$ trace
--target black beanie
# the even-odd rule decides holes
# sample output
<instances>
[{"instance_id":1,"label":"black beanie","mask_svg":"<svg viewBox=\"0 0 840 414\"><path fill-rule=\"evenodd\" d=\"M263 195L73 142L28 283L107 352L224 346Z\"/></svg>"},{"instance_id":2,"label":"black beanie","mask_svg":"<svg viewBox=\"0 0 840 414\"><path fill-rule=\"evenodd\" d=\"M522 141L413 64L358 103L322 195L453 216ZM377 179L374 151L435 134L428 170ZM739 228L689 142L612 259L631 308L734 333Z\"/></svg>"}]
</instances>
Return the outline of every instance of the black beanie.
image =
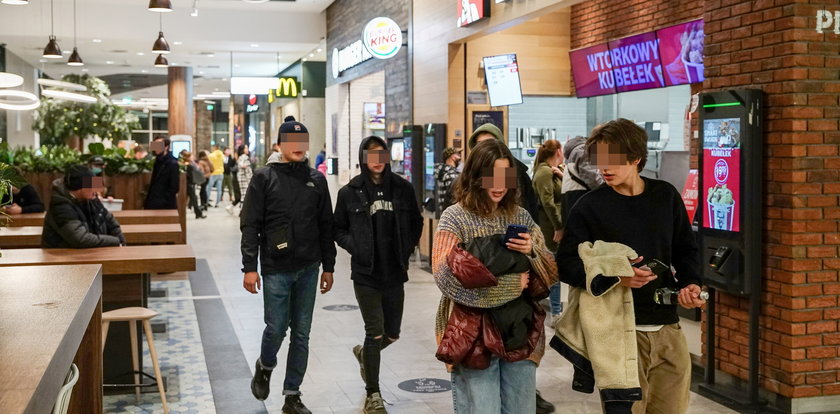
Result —
<instances>
[{"instance_id":1,"label":"black beanie","mask_svg":"<svg viewBox=\"0 0 840 414\"><path fill-rule=\"evenodd\" d=\"M65 173L64 182L66 188L71 191L79 190L84 187L85 177L89 183L91 178L95 176L89 168L83 165L75 165L70 167L69 167Z\"/></svg>"}]
</instances>

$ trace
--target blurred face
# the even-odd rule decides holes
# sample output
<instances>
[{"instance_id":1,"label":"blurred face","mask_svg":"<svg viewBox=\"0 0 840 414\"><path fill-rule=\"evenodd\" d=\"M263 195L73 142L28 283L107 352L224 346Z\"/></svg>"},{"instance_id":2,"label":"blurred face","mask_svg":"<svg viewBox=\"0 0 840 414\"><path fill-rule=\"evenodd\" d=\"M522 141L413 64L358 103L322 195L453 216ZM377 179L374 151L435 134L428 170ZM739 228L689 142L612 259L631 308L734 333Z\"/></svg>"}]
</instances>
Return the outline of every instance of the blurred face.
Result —
<instances>
[{"instance_id":1,"label":"blurred face","mask_svg":"<svg viewBox=\"0 0 840 414\"><path fill-rule=\"evenodd\" d=\"M74 197L79 200L89 201L94 199L100 193L104 191L104 185L102 177L85 177L82 188L71 192Z\"/></svg>"},{"instance_id":2,"label":"blurred face","mask_svg":"<svg viewBox=\"0 0 840 414\"><path fill-rule=\"evenodd\" d=\"M282 133L280 136L280 150L284 158L288 162L301 162L305 159L307 151L309 147L309 133Z\"/></svg>"},{"instance_id":3,"label":"blurred face","mask_svg":"<svg viewBox=\"0 0 840 414\"><path fill-rule=\"evenodd\" d=\"M226 156L230 156L231 154L231 150L230 148L226 148L224 151L224 155Z\"/></svg>"},{"instance_id":4,"label":"blurred face","mask_svg":"<svg viewBox=\"0 0 840 414\"><path fill-rule=\"evenodd\" d=\"M496 139L494 135L488 132L481 132L476 138L476 143L479 143L488 140L494 140Z\"/></svg>"},{"instance_id":5,"label":"blurred face","mask_svg":"<svg viewBox=\"0 0 840 414\"><path fill-rule=\"evenodd\" d=\"M364 151L364 155L368 169L375 174L380 174L384 171L386 164L390 162L389 157L390 154L380 145L375 145Z\"/></svg>"},{"instance_id":6,"label":"blurred face","mask_svg":"<svg viewBox=\"0 0 840 414\"><path fill-rule=\"evenodd\" d=\"M157 156L158 155L164 154L165 150L165 146L163 140L161 139L157 139L150 144L150 149L153 154Z\"/></svg>"},{"instance_id":7,"label":"blurred face","mask_svg":"<svg viewBox=\"0 0 840 414\"><path fill-rule=\"evenodd\" d=\"M250 153L249 147L245 146L243 150L243 154L247 155L251 154Z\"/></svg>"},{"instance_id":8,"label":"blurred face","mask_svg":"<svg viewBox=\"0 0 840 414\"><path fill-rule=\"evenodd\" d=\"M487 193L489 197L494 204L498 204L505 196L509 190L515 190L517 185L516 174L515 170L510 164L509 159L499 159L494 162L494 167L485 169L482 173L482 187Z\"/></svg>"},{"instance_id":9,"label":"blurred face","mask_svg":"<svg viewBox=\"0 0 840 414\"><path fill-rule=\"evenodd\" d=\"M638 177L637 166L641 160L627 161L627 155L621 152L621 148L618 145L598 142L591 156L590 163L597 168L609 186L616 187L630 183Z\"/></svg>"}]
</instances>

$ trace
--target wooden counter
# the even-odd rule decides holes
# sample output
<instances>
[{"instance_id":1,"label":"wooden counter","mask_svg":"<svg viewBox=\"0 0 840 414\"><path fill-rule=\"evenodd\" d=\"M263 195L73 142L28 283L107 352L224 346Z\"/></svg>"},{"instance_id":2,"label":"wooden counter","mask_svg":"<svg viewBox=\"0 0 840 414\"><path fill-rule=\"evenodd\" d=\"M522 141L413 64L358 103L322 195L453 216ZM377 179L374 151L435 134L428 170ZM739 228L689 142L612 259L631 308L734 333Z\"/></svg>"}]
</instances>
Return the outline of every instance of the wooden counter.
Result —
<instances>
[{"instance_id":1,"label":"wooden counter","mask_svg":"<svg viewBox=\"0 0 840 414\"><path fill-rule=\"evenodd\" d=\"M101 265L79 265L75 266L41 266L4 268L0 273L0 374L0 412L6 414L29 413L49 413L53 405L73 362L79 367L80 378L73 391L70 413L99 413L103 411L102 394L101 310L102 278Z\"/></svg>"},{"instance_id":2,"label":"wooden counter","mask_svg":"<svg viewBox=\"0 0 840 414\"><path fill-rule=\"evenodd\" d=\"M124 210L111 212L121 225L134 224L169 224L180 223L178 210ZM24 214L12 215L5 219L7 227L38 226L43 226L46 213L28 213Z\"/></svg>"},{"instance_id":3,"label":"wooden counter","mask_svg":"<svg viewBox=\"0 0 840 414\"><path fill-rule=\"evenodd\" d=\"M175 224L133 224L121 225L121 229L129 245L166 244L173 244L178 243L181 239L182 234L181 224L173 223ZM43 228L38 226L24 226L22 227L12 227L4 228L0 227L0 248L11 249L40 247Z\"/></svg>"},{"instance_id":4,"label":"wooden counter","mask_svg":"<svg viewBox=\"0 0 840 414\"><path fill-rule=\"evenodd\" d=\"M151 245L143 246L107 247L88 249L4 249L0 258L0 267L15 266L35 266L47 264L59 265L64 264L72 265L83 264L99 264L103 266L102 272L106 275L166 273L181 271L195 271L195 256L190 245Z\"/></svg>"}]
</instances>

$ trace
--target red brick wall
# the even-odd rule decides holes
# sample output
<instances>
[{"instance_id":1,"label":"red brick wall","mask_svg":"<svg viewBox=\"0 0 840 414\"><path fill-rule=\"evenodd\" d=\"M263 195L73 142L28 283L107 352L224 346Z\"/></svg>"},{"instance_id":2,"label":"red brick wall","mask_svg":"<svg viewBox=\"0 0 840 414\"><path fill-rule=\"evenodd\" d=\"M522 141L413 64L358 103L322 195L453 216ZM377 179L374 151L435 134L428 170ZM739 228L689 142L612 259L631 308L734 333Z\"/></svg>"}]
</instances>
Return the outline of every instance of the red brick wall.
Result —
<instances>
[{"instance_id":1,"label":"red brick wall","mask_svg":"<svg viewBox=\"0 0 840 414\"><path fill-rule=\"evenodd\" d=\"M706 39L706 80L703 86L706 91L734 88L759 88L766 92L764 236L764 278L760 349L761 381L764 388L790 398L840 394L840 362L838 358L840 306L837 299L840 293L838 248L840 244L838 196L840 192L838 147L840 143L838 97L840 93L840 36L833 35L833 28L822 34L816 33L816 11L820 9L840 10L838 0L807 4L806 0L705 0L704 12ZM718 324L720 370L746 379L747 367L746 324L747 302L725 294L719 300Z\"/></svg>"}]
</instances>

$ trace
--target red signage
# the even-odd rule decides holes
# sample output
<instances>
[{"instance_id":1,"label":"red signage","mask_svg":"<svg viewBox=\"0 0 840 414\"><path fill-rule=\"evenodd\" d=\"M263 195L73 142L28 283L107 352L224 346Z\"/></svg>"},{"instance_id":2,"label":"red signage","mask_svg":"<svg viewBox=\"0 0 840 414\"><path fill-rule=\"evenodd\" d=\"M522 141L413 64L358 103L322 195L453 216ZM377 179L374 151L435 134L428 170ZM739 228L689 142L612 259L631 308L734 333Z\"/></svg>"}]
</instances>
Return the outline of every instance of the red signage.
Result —
<instances>
[{"instance_id":1,"label":"red signage","mask_svg":"<svg viewBox=\"0 0 840 414\"><path fill-rule=\"evenodd\" d=\"M738 232L740 228L739 208L741 207L740 192L740 118L729 118L727 119L710 119L704 120L703 155L703 172L704 186L702 195L704 202L703 227L711 229Z\"/></svg>"},{"instance_id":2,"label":"red signage","mask_svg":"<svg viewBox=\"0 0 840 414\"><path fill-rule=\"evenodd\" d=\"M257 98L255 94L251 94L249 97L249 99L248 103L251 105L256 105L257 103Z\"/></svg>"},{"instance_id":3,"label":"red signage","mask_svg":"<svg viewBox=\"0 0 840 414\"><path fill-rule=\"evenodd\" d=\"M687 211L689 223L693 223L695 214L697 209L698 189L699 174L697 169L691 169L688 174L682 194L682 198Z\"/></svg>"},{"instance_id":4,"label":"red signage","mask_svg":"<svg viewBox=\"0 0 840 414\"><path fill-rule=\"evenodd\" d=\"M458 0L458 5L457 9L458 15L458 27L464 27L490 16L490 4L489 0Z\"/></svg>"}]
</instances>

